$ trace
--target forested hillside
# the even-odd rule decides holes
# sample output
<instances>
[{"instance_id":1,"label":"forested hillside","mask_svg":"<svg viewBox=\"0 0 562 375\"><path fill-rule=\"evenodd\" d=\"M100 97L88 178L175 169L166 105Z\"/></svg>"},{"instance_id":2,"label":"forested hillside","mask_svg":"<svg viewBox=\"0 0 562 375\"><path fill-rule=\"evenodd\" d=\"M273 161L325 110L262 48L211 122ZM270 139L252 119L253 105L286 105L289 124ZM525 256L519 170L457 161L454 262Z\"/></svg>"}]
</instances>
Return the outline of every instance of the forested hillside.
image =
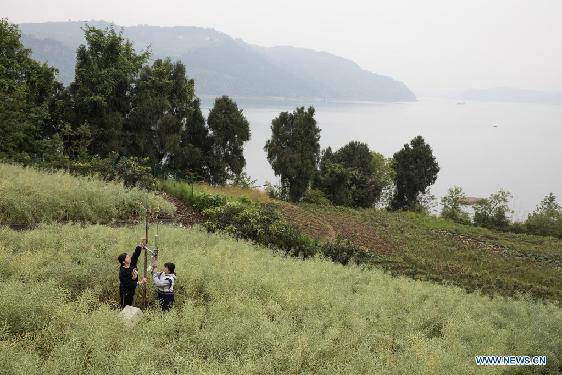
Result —
<instances>
[{"instance_id":1,"label":"forested hillside","mask_svg":"<svg viewBox=\"0 0 562 375\"><path fill-rule=\"evenodd\" d=\"M392 101L415 101L415 96L405 84L388 77L372 73L362 69L353 62L344 58L308 49L283 47L271 48L253 46L215 30L195 27L164 27L140 25L123 28L124 35L132 41L137 51L150 46L154 58L170 57L181 60L187 67L189 75L195 79L197 92L203 95L219 95L283 97L301 97L329 99ZM82 22L55 22L20 25L26 47L33 48L33 57L41 61L46 61L60 70L60 77L66 84L72 80L74 62L72 57L77 48L84 40L81 28L87 24L101 28L108 27L109 23L98 21ZM39 49L37 39L41 40Z\"/></svg>"}]
</instances>

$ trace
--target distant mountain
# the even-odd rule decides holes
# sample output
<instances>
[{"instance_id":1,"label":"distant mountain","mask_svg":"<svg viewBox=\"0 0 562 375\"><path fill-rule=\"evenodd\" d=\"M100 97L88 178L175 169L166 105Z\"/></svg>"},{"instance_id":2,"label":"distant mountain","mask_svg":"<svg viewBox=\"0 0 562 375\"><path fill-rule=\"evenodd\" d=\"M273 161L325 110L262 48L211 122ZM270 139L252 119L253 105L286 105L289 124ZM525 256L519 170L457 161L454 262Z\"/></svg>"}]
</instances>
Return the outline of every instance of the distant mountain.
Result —
<instances>
[{"instance_id":1,"label":"distant mountain","mask_svg":"<svg viewBox=\"0 0 562 375\"><path fill-rule=\"evenodd\" d=\"M251 45L212 29L193 27L164 27L141 25L123 28L124 35L132 41L139 51L150 46L153 58L168 57L181 60L187 66L188 74L196 80L196 90L199 95L222 95L268 97L300 97L342 100L415 101L416 97L405 84L386 76L378 75L362 69L354 62L331 54L302 48L284 47L267 48ZM57 67L60 72L60 79L67 84L73 80L76 48L84 41L82 28L87 22L49 22L20 24L24 44L33 50L33 57ZM104 28L111 24L101 21L87 21L89 25Z\"/></svg>"},{"instance_id":2,"label":"distant mountain","mask_svg":"<svg viewBox=\"0 0 562 375\"><path fill-rule=\"evenodd\" d=\"M32 50L32 57L37 60L47 62L51 65L59 69L59 79L66 84L70 83L74 77L74 71L76 54L75 50L56 40L48 38L44 39L40 39L32 35L23 34L22 41L24 45Z\"/></svg>"},{"instance_id":3,"label":"distant mountain","mask_svg":"<svg viewBox=\"0 0 562 375\"><path fill-rule=\"evenodd\" d=\"M459 98L466 100L492 101L497 102L535 103L554 104L562 104L562 92L548 92L510 88L489 88L491 89L470 90L463 93Z\"/></svg>"}]
</instances>

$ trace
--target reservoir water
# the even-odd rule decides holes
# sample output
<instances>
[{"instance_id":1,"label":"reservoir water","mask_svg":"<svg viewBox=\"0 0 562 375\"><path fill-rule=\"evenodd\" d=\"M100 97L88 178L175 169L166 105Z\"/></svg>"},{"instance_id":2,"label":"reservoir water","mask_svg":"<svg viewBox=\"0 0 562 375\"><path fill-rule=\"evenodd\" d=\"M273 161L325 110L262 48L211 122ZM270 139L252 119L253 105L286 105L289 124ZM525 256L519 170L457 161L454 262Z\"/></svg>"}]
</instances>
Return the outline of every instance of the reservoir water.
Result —
<instances>
[{"instance_id":1,"label":"reservoir water","mask_svg":"<svg viewBox=\"0 0 562 375\"><path fill-rule=\"evenodd\" d=\"M267 160L263 148L271 133L270 128L271 120L282 111L291 111L297 106L313 105L316 109L315 117L321 130L321 146L337 149L353 139L367 143L371 149L390 157L412 138L421 134L431 146L441 169L431 192L438 198L444 195L449 187L459 184L469 196L485 197L501 188L510 191L514 197L511 203L515 219L524 219L547 193L554 192L560 204L562 200L562 105L474 102L459 104L454 100L434 99L422 99L411 103L327 103L308 101L272 101L268 102L237 100L251 126L251 140L245 145L245 155L247 162L247 173L261 185L266 181L278 182ZM212 102L204 99L203 105L205 116Z\"/></svg>"}]
</instances>

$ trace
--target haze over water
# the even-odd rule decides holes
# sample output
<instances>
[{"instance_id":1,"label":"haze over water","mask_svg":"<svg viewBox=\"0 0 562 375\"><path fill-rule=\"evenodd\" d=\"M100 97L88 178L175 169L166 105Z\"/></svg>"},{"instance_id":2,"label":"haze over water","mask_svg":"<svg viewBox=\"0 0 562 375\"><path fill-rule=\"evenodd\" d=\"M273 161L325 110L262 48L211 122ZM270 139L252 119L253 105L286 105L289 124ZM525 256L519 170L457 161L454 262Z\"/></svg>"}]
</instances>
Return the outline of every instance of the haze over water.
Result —
<instances>
[{"instance_id":1,"label":"haze over water","mask_svg":"<svg viewBox=\"0 0 562 375\"><path fill-rule=\"evenodd\" d=\"M562 137L562 106L537 104L470 102L460 106L455 100L434 99L422 99L411 103L354 103L336 104L292 102L263 103L238 101L251 125L252 138L244 147L248 173L261 186L265 181L278 182L267 160L263 148L271 133L270 128L271 120L282 111L291 111L298 105L313 105L316 109L316 118L321 131L321 146L337 149L353 139L367 143L371 149L390 157L416 135L422 135L431 146L441 168L436 182L431 191L438 198L446 194L448 188L454 185L462 186L468 196L485 197L501 188L508 190L514 195L511 205L515 212L514 219L524 219L547 193L553 191L560 200L562 196L562 175L560 171L562 152L559 142ZM204 105L207 109L209 104L205 99Z\"/></svg>"}]
</instances>

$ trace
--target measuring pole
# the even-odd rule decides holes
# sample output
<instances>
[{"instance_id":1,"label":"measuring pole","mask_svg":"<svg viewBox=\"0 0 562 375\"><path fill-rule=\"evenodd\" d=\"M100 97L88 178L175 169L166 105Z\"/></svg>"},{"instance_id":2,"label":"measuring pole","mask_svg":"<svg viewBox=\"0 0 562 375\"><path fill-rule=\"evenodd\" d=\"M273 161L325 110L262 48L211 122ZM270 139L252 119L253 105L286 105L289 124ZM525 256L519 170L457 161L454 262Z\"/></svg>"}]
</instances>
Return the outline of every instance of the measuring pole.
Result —
<instances>
[{"instance_id":1,"label":"measuring pole","mask_svg":"<svg viewBox=\"0 0 562 375\"><path fill-rule=\"evenodd\" d=\"M149 212L148 207L148 201L146 201L145 204L145 237L144 256L143 277L146 278L147 276L147 268L148 258L147 254L148 238L148 216ZM143 282L142 293L142 307L145 309L147 306L147 284Z\"/></svg>"}]
</instances>

